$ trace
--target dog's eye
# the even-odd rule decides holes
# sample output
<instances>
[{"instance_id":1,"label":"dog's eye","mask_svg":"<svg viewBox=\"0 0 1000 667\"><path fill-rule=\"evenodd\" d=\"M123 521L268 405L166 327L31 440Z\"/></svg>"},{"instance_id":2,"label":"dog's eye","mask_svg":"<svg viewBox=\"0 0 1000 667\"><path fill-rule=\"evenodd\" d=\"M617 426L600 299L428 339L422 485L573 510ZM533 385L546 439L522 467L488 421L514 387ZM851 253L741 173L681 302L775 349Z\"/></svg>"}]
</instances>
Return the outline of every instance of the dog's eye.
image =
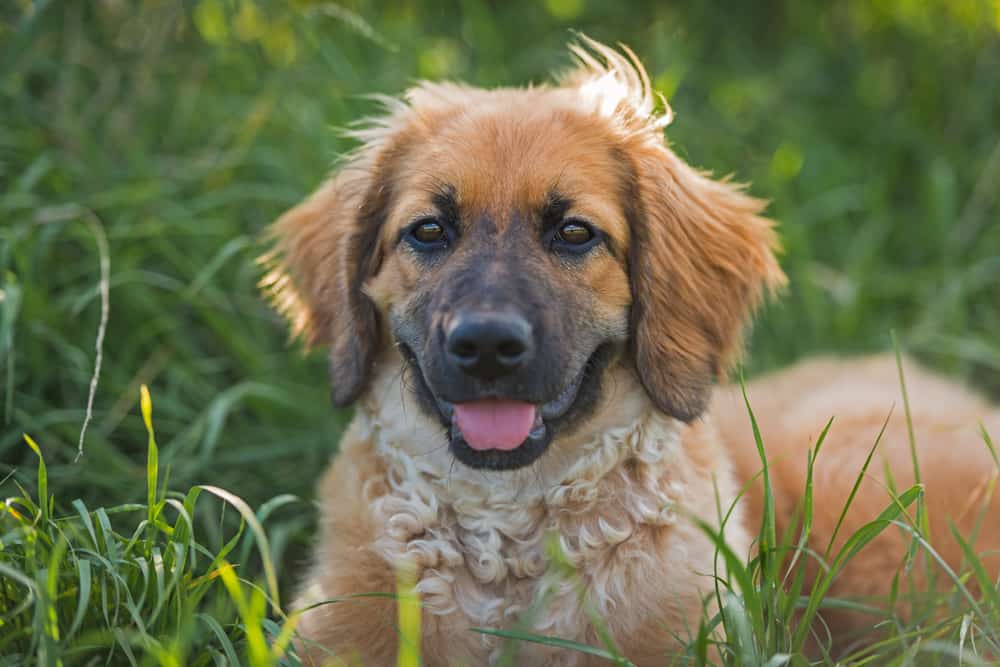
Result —
<instances>
[{"instance_id":1,"label":"dog's eye","mask_svg":"<svg viewBox=\"0 0 1000 667\"><path fill-rule=\"evenodd\" d=\"M444 236L444 230L442 226L436 222L432 221L427 221L419 225L413 230L413 234L416 239L423 243L433 243L441 240Z\"/></svg>"},{"instance_id":2,"label":"dog's eye","mask_svg":"<svg viewBox=\"0 0 1000 667\"><path fill-rule=\"evenodd\" d=\"M437 249L447 246L449 240L447 231L442 223L433 218L424 218L413 224L408 231L407 236L411 244L418 249L425 250Z\"/></svg>"},{"instance_id":3,"label":"dog's eye","mask_svg":"<svg viewBox=\"0 0 1000 667\"><path fill-rule=\"evenodd\" d=\"M551 249L556 252L567 253L581 255L588 252L602 241L603 236L585 221L578 219L570 219L562 222L551 237Z\"/></svg>"},{"instance_id":4,"label":"dog's eye","mask_svg":"<svg viewBox=\"0 0 1000 667\"><path fill-rule=\"evenodd\" d=\"M577 222L566 222L558 231L556 237L559 241L570 245L577 246L584 245L594 238L593 232L587 227Z\"/></svg>"}]
</instances>

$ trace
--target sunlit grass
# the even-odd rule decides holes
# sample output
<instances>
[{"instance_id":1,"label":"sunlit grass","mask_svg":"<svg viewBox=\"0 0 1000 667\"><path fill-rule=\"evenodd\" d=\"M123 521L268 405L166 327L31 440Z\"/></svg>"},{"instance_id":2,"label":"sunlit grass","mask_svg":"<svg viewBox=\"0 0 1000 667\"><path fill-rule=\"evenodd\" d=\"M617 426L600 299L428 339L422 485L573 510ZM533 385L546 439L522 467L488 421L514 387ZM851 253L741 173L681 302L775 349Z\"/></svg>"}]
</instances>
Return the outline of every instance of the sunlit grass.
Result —
<instances>
[{"instance_id":1,"label":"sunlit grass","mask_svg":"<svg viewBox=\"0 0 1000 667\"><path fill-rule=\"evenodd\" d=\"M24 490L4 501L0 523L0 664L21 665L91 664L95 660L117 664L198 665L222 664L299 665L293 643L299 612L283 608L264 522L275 505L293 501L279 496L256 512L237 496L216 487L197 486L182 494L161 487L150 393L142 385L140 407L148 433L146 479L147 503L90 509L80 499L69 501L70 512L62 513L62 502L49 494L48 472L41 447L27 434L23 440L37 457L37 497ZM767 500L750 561L726 544L724 530L691 516L717 547L716 585L698 629L682 639L687 647L681 654L664 656L664 665L947 665L960 658L962 665L985 665L1000 652L1000 593L971 544L975 536L954 535L966 555L961 571L954 571L938 556L919 520L924 488L918 484L891 496L883 511L833 550L834 539L822 555L805 548L812 522L812 479L830 421L808 454L807 482L799 514L798 534L777 535L772 500ZM944 572L951 586L918 598L905 621L883 605L828 598L827 592L847 563L887 528L908 531L916 548ZM518 643L533 642L606 659L609 664L632 665L616 646L602 618L589 608L584 586L552 540L549 546L551 586L567 581L576 587L603 646L588 646L562 637L540 636L530 632L530 618L545 611L547 596L543 593L525 615L525 628L469 628L508 640L501 664L517 664ZM832 607L870 614L884 635L847 655L837 655L823 636L822 611ZM399 667L420 665L421 613L412 570L402 566L397 576ZM225 523L225 507L235 508L239 520L222 546L214 547L200 541L194 518L200 512ZM764 450L750 400L745 401L760 455L765 498L772 497ZM821 560L822 570L809 589L803 587L806 562L813 557ZM198 507L202 490L222 499L225 504ZM871 452L856 477L855 492L871 461ZM840 516L843 521L855 494L851 492ZM371 591L368 595L393 595L393 591ZM981 593L973 595L971 581Z\"/></svg>"},{"instance_id":2,"label":"sunlit grass","mask_svg":"<svg viewBox=\"0 0 1000 667\"><path fill-rule=\"evenodd\" d=\"M54 513L56 499L48 495L48 473L41 449L28 434L23 439L38 457L36 499L20 487L21 495L5 498L0 519L0 654L5 665L85 664L97 656L114 663L176 665L216 664L223 658L231 664L274 665L286 655L297 617L281 611L274 565L260 517L239 497L212 486L197 486L184 493L170 492L159 486L158 450L153 430L151 398L145 384L141 388L141 413L148 430L146 479L147 503L90 509L80 499L70 501L67 514ZM224 545L214 550L197 538L194 519L202 490L219 497L237 510L239 522ZM264 569L261 584L238 576L247 567L254 572ZM251 565L250 548L255 543L260 565ZM224 508L216 508L217 519L223 519Z\"/></svg>"},{"instance_id":3,"label":"sunlit grass","mask_svg":"<svg viewBox=\"0 0 1000 667\"><path fill-rule=\"evenodd\" d=\"M256 291L262 228L316 185L338 154L354 147L333 130L374 111L368 93L397 94L419 76L442 76L484 85L538 83L568 64L564 45L574 28L609 43L626 42L640 55L677 114L668 138L691 163L753 183L780 223L791 290L757 322L748 357L751 371L773 368L814 352L886 350L894 327L909 353L1000 397L1000 229L997 203L1000 190L1000 88L994 84L1000 55L995 2L776 2L765 13L754 3L527 2L286 3L267 0L72 2L17 0L0 5L0 498L0 664L236 664L251 661L292 663L290 591L315 531L311 491L350 414L329 409L322 354L302 359ZM812 510L810 485L796 526L781 536L767 520L758 537L759 557L733 554L700 627L688 629L688 651L675 664L705 664L718 654L726 663L800 664L803 641L824 646L822 622L807 629L798 619L847 605L869 614L883 634L878 644L854 649L850 662L869 665L968 664L997 655L997 592L974 556L975 536L962 536L968 562L945 576L943 594L907 599L905 567L931 566L935 536L927 536L911 489L894 489L888 530L906 531L912 545L895 594L913 609L908 621L804 588L806 562L835 563L840 552L806 550ZM565 642L514 629L503 664L516 665L520 641ZM612 641L563 648L624 661ZM154 388L156 437L141 405L140 386ZM821 438L809 456L810 466L823 464ZM412 614L400 622L402 636L413 636Z\"/></svg>"}]
</instances>

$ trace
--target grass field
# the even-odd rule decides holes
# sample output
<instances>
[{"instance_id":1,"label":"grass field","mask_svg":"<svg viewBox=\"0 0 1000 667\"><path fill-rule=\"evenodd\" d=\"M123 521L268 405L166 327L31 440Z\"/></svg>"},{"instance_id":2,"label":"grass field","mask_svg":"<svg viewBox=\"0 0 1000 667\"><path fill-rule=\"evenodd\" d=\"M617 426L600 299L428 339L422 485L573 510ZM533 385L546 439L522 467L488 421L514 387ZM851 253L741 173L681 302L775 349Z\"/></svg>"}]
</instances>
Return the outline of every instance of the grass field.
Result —
<instances>
[{"instance_id":1,"label":"grass field","mask_svg":"<svg viewBox=\"0 0 1000 667\"><path fill-rule=\"evenodd\" d=\"M0 4L0 496L7 498L0 521L0 664L273 664L293 627L282 615L313 528L312 487L350 414L330 409L323 354L303 358L257 293L262 229L319 182L338 154L352 147L336 130L376 108L367 93L397 93L417 78L457 78L483 85L537 83L570 63L564 46L577 29L605 42L626 42L640 55L678 116L667 132L676 150L694 164L750 182L780 222L790 289L759 318L746 358L749 376L819 351L858 352L890 348L894 330L904 351L1000 398L1000 2L987 0L707 3L613 2L609 0L287 3L246 0L95 0L91 2L13 0ZM887 641L849 658L851 665L979 664L1000 653L1000 595L992 581L974 603L962 591L979 577L972 558L949 594L924 601L912 620L886 619ZM728 664L804 664L794 611L820 602L823 593L782 591L780 564L772 559L742 568L753 593L718 619L729 630ZM144 384L152 396L152 419L144 421L139 398ZM706 636L692 643L688 664L699 664ZM899 489L903 501L920 504L919 493Z\"/></svg>"}]
</instances>

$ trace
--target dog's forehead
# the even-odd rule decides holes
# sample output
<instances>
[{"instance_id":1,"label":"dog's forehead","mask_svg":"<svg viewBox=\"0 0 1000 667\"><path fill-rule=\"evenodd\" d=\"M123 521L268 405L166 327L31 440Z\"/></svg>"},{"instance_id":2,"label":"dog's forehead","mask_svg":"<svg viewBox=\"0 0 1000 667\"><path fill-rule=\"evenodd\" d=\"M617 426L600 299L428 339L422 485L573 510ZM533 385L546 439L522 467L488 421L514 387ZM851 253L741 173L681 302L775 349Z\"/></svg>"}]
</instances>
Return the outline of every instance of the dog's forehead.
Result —
<instances>
[{"instance_id":1,"label":"dog's forehead","mask_svg":"<svg viewBox=\"0 0 1000 667\"><path fill-rule=\"evenodd\" d=\"M511 91L508 104L485 109L466 109L450 118L416 146L409 159L417 167L411 170L407 196L416 206L420 200L433 202L444 191L453 199L465 220L488 218L498 225L504 225L517 215L532 215L540 210L556 195L568 203L567 214L591 218L624 243L626 234L622 203L628 171L605 120L549 101L542 97L519 99Z\"/></svg>"}]
</instances>

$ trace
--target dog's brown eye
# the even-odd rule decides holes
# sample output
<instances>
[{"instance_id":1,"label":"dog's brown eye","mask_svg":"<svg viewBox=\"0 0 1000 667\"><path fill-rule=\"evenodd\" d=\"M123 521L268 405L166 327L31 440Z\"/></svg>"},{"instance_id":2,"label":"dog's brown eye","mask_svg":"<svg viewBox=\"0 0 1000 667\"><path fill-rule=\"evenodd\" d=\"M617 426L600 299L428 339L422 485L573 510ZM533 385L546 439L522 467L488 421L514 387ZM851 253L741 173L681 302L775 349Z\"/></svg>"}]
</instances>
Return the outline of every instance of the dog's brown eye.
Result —
<instances>
[{"instance_id":1,"label":"dog's brown eye","mask_svg":"<svg viewBox=\"0 0 1000 667\"><path fill-rule=\"evenodd\" d=\"M582 245L588 243L594 236L592 231L587 227L581 224L573 222L567 222L561 227L557 233L557 238L564 243L572 245Z\"/></svg>"},{"instance_id":2,"label":"dog's brown eye","mask_svg":"<svg viewBox=\"0 0 1000 667\"><path fill-rule=\"evenodd\" d=\"M414 221L407 229L403 237L413 250L422 253L435 253L448 247L450 242L450 230L445 222L433 217L427 216Z\"/></svg>"},{"instance_id":3,"label":"dog's brown eye","mask_svg":"<svg viewBox=\"0 0 1000 667\"><path fill-rule=\"evenodd\" d=\"M442 240L445 233L443 228L439 223L432 221L426 221L414 228L411 234L420 242L429 244L438 242Z\"/></svg>"}]
</instances>

